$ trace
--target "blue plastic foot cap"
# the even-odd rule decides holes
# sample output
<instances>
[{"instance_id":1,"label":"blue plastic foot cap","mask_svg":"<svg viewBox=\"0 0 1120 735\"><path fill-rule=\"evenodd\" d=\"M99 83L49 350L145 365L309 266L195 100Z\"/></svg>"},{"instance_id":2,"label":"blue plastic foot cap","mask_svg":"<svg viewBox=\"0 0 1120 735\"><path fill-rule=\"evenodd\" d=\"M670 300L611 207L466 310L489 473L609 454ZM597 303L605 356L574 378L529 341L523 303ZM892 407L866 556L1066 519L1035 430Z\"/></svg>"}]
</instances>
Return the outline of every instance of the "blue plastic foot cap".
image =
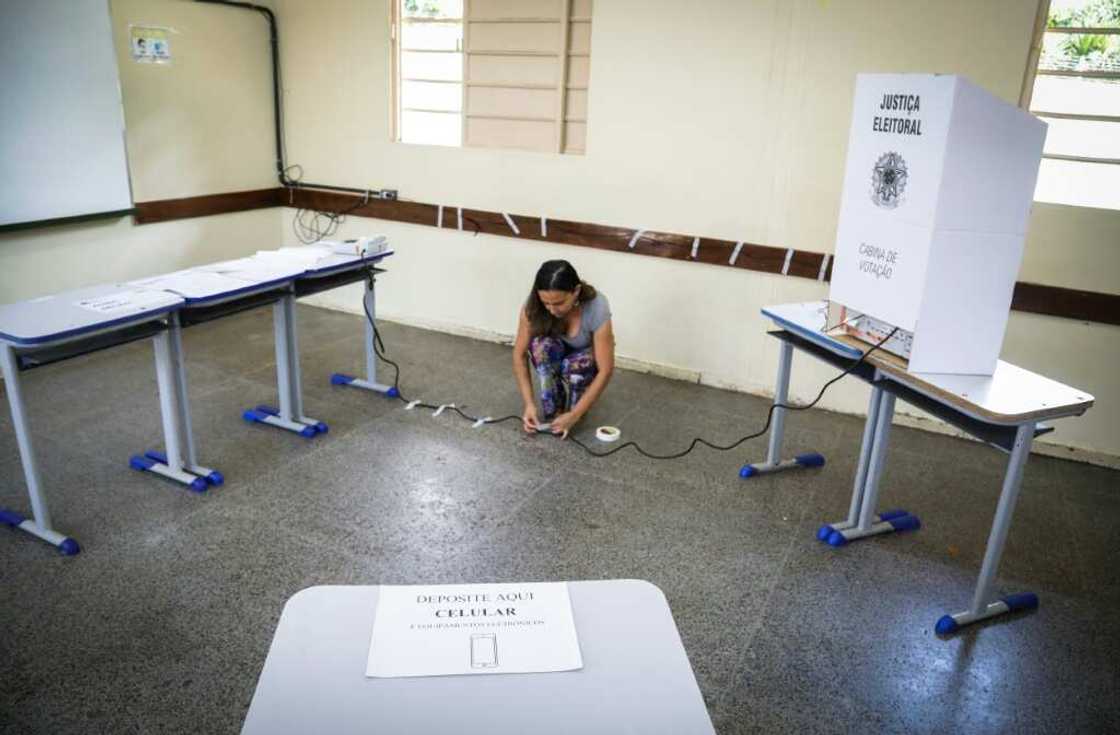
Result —
<instances>
[{"instance_id":1,"label":"blue plastic foot cap","mask_svg":"<svg viewBox=\"0 0 1120 735\"><path fill-rule=\"evenodd\" d=\"M739 476L744 479L746 479L756 475L757 471L753 465L748 464L742 467L739 473Z\"/></svg>"},{"instance_id":2,"label":"blue plastic foot cap","mask_svg":"<svg viewBox=\"0 0 1120 735\"><path fill-rule=\"evenodd\" d=\"M135 455L130 458L129 463L130 468L140 471L148 470L153 466L155 462L147 457L139 455Z\"/></svg>"},{"instance_id":3,"label":"blue plastic foot cap","mask_svg":"<svg viewBox=\"0 0 1120 735\"><path fill-rule=\"evenodd\" d=\"M400 396L400 393L397 387L392 387L386 392L386 396L392 398L396 398Z\"/></svg>"},{"instance_id":4,"label":"blue plastic foot cap","mask_svg":"<svg viewBox=\"0 0 1120 735\"><path fill-rule=\"evenodd\" d=\"M313 425L318 433L325 434L329 432L329 426L324 422L320 421Z\"/></svg>"},{"instance_id":5,"label":"blue plastic foot cap","mask_svg":"<svg viewBox=\"0 0 1120 735\"><path fill-rule=\"evenodd\" d=\"M248 409L243 412L242 417L245 421L252 423L257 423L260 419L260 417L256 411L252 409Z\"/></svg>"},{"instance_id":6,"label":"blue plastic foot cap","mask_svg":"<svg viewBox=\"0 0 1120 735\"><path fill-rule=\"evenodd\" d=\"M220 472L215 470L210 472L205 478L208 483L214 486L221 486L224 482L224 476Z\"/></svg>"},{"instance_id":7,"label":"blue plastic foot cap","mask_svg":"<svg viewBox=\"0 0 1120 735\"><path fill-rule=\"evenodd\" d=\"M330 378L330 383L333 385L348 385L355 379L351 376L339 373L333 373Z\"/></svg>"},{"instance_id":8,"label":"blue plastic foot cap","mask_svg":"<svg viewBox=\"0 0 1120 735\"><path fill-rule=\"evenodd\" d=\"M315 426L306 426L300 430L299 435L306 438L311 438L315 437L318 433Z\"/></svg>"},{"instance_id":9,"label":"blue plastic foot cap","mask_svg":"<svg viewBox=\"0 0 1120 735\"><path fill-rule=\"evenodd\" d=\"M915 516L909 515L905 515L889 519L888 521L895 531L915 531L920 529L921 525L920 520Z\"/></svg>"},{"instance_id":10,"label":"blue plastic foot cap","mask_svg":"<svg viewBox=\"0 0 1120 735\"><path fill-rule=\"evenodd\" d=\"M818 530L816 534L816 538L820 541L827 542L829 537L833 531L833 529L830 525L826 524L821 526Z\"/></svg>"},{"instance_id":11,"label":"blue plastic foot cap","mask_svg":"<svg viewBox=\"0 0 1120 735\"><path fill-rule=\"evenodd\" d=\"M909 515L908 511L901 509L893 509L879 513L879 521L887 521L904 516Z\"/></svg>"},{"instance_id":12,"label":"blue plastic foot cap","mask_svg":"<svg viewBox=\"0 0 1120 735\"><path fill-rule=\"evenodd\" d=\"M828 537L827 542L830 546L839 547L846 545L848 540L841 532L833 530Z\"/></svg>"},{"instance_id":13,"label":"blue plastic foot cap","mask_svg":"<svg viewBox=\"0 0 1120 735\"><path fill-rule=\"evenodd\" d=\"M943 615L937 622L935 626L936 633L940 635L946 635L956 632L960 627L956 620L950 615Z\"/></svg>"},{"instance_id":14,"label":"blue plastic foot cap","mask_svg":"<svg viewBox=\"0 0 1120 735\"><path fill-rule=\"evenodd\" d=\"M188 486L192 491L200 493L204 492L208 489L209 485L206 479L201 477L197 477Z\"/></svg>"},{"instance_id":15,"label":"blue plastic foot cap","mask_svg":"<svg viewBox=\"0 0 1120 735\"><path fill-rule=\"evenodd\" d=\"M795 458L796 463L803 467L821 467L825 465L825 458L820 454L815 452L798 455Z\"/></svg>"},{"instance_id":16,"label":"blue plastic foot cap","mask_svg":"<svg viewBox=\"0 0 1120 735\"><path fill-rule=\"evenodd\" d=\"M80 551L80 547L77 541L71 538L66 538L59 544L58 548L61 554L67 556L77 555Z\"/></svg>"},{"instance_id":17,"label":"blue plastic foot cap","mask_svg":"<svg viewBox=\"0 0 1120 735\"><path fill-rule=\"evenodd\" d=\"M1002 600L1008 607L1010 611L1016 611L1032 609L1036 609L1039 605L1039 599L1037 595L1033 593L1027 592L1025 593L1012 594L1002 598Z\"/></svg>"},{"instance_id":18,"label":"blue plastic foot cap","mask_svg":"<svg viewBox=\"0 0 1120 735\"><path fill-rule=\"evenodd\" d=\"M24 517L12 511L4 510L0 510L0 523L15 527L19 526L25 519Z\"/></svg>"}]
</instances>

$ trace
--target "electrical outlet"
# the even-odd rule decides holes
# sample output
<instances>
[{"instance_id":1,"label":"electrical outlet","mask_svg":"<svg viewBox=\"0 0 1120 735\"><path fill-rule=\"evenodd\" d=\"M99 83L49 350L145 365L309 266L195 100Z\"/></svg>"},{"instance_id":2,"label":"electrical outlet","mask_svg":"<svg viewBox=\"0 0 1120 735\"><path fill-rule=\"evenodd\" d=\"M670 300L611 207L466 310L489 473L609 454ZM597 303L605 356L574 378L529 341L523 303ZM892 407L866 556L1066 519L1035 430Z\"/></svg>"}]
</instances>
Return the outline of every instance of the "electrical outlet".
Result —
<instances>
[{"instance_id":1,"label":"electrical outlet","mask_svg":"<svg viewBox=\"0 0 1120 735\"><path fill-rule=\"evenodd\" d=\"M391 200L395 201L398 197L398 191L391 189L383 189L379 191L379 197L384 200Z\"/></svg>"}]
</instances>

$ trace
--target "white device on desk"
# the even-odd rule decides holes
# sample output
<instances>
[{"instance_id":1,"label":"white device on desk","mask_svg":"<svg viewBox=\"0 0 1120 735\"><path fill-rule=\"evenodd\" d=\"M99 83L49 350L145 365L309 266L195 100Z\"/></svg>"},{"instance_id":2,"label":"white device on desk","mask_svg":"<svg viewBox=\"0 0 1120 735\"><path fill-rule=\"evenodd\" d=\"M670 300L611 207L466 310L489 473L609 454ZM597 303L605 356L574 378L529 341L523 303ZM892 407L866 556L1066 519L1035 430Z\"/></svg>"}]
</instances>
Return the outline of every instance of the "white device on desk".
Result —
<instances>
[{"instance_id":1,"label":"white device on desk","mask_svg":"<svg viewBox=\"0 0 1120 735\"><path fill-rule=\"evenodd\" d=\"M339 241L323 240L314 244L329 246L335 254L346 255L355 255L366 257L384 252L389 248L389 242L386 235L374 235Z\"/></svg>"},{"instance_id":2,"label":"white device on desk","mask_svg":"<svg viewBox=\"0 0 1120 735\"><path fill-rule=\"evenodd\" d=\"M863 314L835 302L828 302L826 329L833 334L845 334L872 345L879 345L879 348L909 361L913 346L913 333L893 326L868 314Z\"/></svg>"}]
</instances>

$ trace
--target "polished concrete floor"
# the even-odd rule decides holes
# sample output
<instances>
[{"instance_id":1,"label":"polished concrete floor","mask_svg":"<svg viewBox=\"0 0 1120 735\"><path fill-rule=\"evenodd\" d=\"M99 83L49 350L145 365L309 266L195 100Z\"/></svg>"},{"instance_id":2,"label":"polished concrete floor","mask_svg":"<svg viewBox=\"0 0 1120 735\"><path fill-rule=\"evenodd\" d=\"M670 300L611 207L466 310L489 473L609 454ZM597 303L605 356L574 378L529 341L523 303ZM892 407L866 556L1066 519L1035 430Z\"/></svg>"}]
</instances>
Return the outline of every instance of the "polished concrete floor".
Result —
<instances>
[{"instance_id":1,"label":"polished concrete floor","mask_svg":"<svg viewBox=\"0 0 1120 735\"><path fill-rule=\"evenodd\" d=\"M728 454L699 449L684 460L658 463L628 453L603 461L550 437L523 437L512 423L475 430L459 418L404 411L398 402L327 384L330 372L361 370L361 320L354 316L300 307L307 413L330 423L330 433L312 441L242 422L241 408L275 399L270 312L260 310L190 329L186 334L192 406L203 462L224 471L228 484L202 495L127 469L128 455L161 442L151 345L141 342L24 374L34 433L55 525L83 543L82 554L67 558L22 534L0 527L0 731L7 733L236 733L244 717L283 604L294 592L311 585L643 578L666 593L718 732L963 732L1120 732L1120 472L1032 456L999 577L1001 590L1038 592L1042 607L943 639L932 632L936 617L968 605L995 505L1006 457L976 443L896 427L884 483L884 507L905 506L923 517L923 529L833 549L814 541L815 528L846 513L862 421L816 410L790 417L786 446L824 452L828 467L743 482L736 475L741 463L764 456L764 438ZM670 451L697 434L723 440L751 432L765 417L763 399L621 371L581 431L612 422L653 451ZM402 387L411 395L496 416L519 411L506 347L385 323L385 342L404 368ZM14 438L6 409L0 419L0 506L28 510Z\"/></svg>"}]
</instances>

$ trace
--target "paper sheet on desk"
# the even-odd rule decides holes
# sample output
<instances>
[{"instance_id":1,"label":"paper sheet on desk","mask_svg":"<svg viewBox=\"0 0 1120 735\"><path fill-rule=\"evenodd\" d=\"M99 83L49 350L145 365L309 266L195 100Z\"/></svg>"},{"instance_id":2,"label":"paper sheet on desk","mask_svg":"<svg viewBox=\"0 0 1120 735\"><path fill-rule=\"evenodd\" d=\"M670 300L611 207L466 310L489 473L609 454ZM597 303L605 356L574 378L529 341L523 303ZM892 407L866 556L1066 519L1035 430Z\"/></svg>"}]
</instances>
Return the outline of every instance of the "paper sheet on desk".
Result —
<instances>
[{"instance_id":1,"label":"paper sheet on desk","mask_svg":"<svg viewBox=\"0 0 1120 735\"><path fill-rule=\"evenodd\" d=\"M171 292L187 298L195 298L228 292L243 286L243 282L225 275L197 269L190 269L129 283L145 289Z\"/></svg>"},{"instance_id":2,"label":"paper sheet on desk","mask_svg":"<svg viewBox=\"0 0 1120 735\"><path fill-rule=\"evenodd\" d=\"M513 583L509 584L399 586L380 586L367 665L366 676L381 678L473 674L559 672L582 668L582 661L566 583Z\"/></svg>"},{"instance_id":3,"label":"paper sheet on desk","mask_svg":"<svg viewBox=\"0 0 1120 735\"><path fill-rule=\"evenodd\" d=\"M277 250L266 250L258 251L253 257L258 263L262 263L277 267L298 267L304 270L308 270L325 258L333 254L332 248L322 245L309 245L298 247L283 247Z\"/></svg>"},{"instance_id":4,"label":"paper sheet on desk","mask_svg":"<svg viewBox=\"0 0 1120 735\"><path fill-rule=\"evenodd\" d=\"M169 296L161 291L150 291L138 289L125 289L120 291L103 295L93 298L75 302L76 306L101 314L108 317L140 313L161 306L167 305Z\"/></svg>"},{"instance_id":5,"label":"paper sheet on desk","mask_svg":"<svg viewBox=\"0 0 1120 735\"><path fill-rule=\"evenodd\" d=\"M298 276L307 270L306 266L277 259L263 258L254 256L201 266L195 270L203 272L215 273L247 282L259 283Z\"/></svg>"}]
</instances>

